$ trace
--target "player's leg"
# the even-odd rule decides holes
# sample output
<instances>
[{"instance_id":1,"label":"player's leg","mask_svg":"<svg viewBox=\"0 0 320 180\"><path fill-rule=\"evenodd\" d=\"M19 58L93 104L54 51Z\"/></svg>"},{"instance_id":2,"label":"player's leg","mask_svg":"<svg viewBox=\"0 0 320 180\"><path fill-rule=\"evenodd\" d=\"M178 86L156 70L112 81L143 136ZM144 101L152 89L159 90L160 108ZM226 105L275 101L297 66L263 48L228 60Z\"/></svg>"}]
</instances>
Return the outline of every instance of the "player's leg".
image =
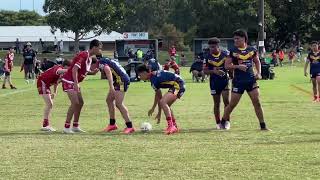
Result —
<instances>
[{"instance_id":1,"label":"player's leg","mask_svg":"<svg viewBox=\"0 0 320 180\"><path fill-rule=\"evenodd\" d=\"M24 77L27 84L29 83L28 76L29 72L28 71L28 65L23 65L24 71Z\"/></svg>"},{"instance_id":2,"label":"player's leg","mask_svg":"<svg viewBox=\"0 0 320 180\"><path fill-rule=\"evenodd\" d=\"M74 115L74 119L78 118L79 120L80 113L82 106L80 100L79 102L78 92L77 92L73 90L68 90L67 93L69 99L71 103L70 107L69 107L65 124L64 132L67 133L73 133L73 132L70 128L72 118ZM74 122L76 122L75 119Z\"/></svg>"},{"instance_id":3,"label":"player's leg","mask_svg":"<svg viewBox=\"0 0 320 180\"><path fill-rule=\"evenodd\" d=\"M9 84L11 89L18 89L12 84L11 73L12 72L10 72L7 78L7 80Z\"/></svg>"},{"instance_id":4,"label":"player's leg","mask_svg":"<svg viewBox=\"0 0 320 180\"><path fill-rule=\"evenodd\" d=\"M55 131L50 125L50 117L53 106L53 101L50 94L42 94L43 99L45 103L45 105L43 117L43 122L42 129L40 130L47 131Z\"/></svg>"},{"instance_id":5,"label":"player's leg","mask_svg":"<svg viewBox=\"0 0 320 180\"><path fill-rule=\"evenodd\" d=\"M260 97L259 97L260 95L259 88L256 88L252 90L253 91L248 92L248 94L251 100L254 107L255 112L257 117L259 121L261 130L268 130L268 128L266 126L264 118L264 114L262 106L260 101Z\"/></svg>"},{"instance_id":6,"label":"player's leg","mask_svg":"<svg viewBox=\"0 0 320 180\"><path fill-rule=\"evenodd\" d=\"M170 134L176 132L177 128L173 125L171 112L169 105L170 103L171 105L176 101L177 97L177 96L171 92L167 92L169 93L164 94L161 99L160 101L160 105L165 114L168 126L166 132L166 134Z\"/></svg>"},{"instance_id":7,"label":"player's leg","mask_svg":"<svg viewBox=\"0 0 320 180\"><path fill-rule=\"evenodd\" d=\"M74 114L73 125L72 131L77 132L86 132L84 131L80 128L79 121L80 116L82 108L84 104L83 97L82 98L82 93L80 92L76 92L76 97L74 98L78 98L78 100L76 104L75 103L76 107L74 110Z\"/></svg>"},{"instance_id":8,"label":"player's leg","mask_svg":"<svg viewBox=\"0 0 320 180\"><path fill-rule=\"evenodd\" d=\"M221 94L222 93L220 93L212 95L213 99L214 105L213 109L216 122L216 128L219 129L221 128L221 123L220 110Z\"/></svg>"},{"instance_id":9,"label":"player's leg","mask_svg":"<svg viewBox=\"0 0 320 180\"><path fill-rule=\"evenodd\" d=\"M115 113L115 98L114 94L108 93L106 100L107 105L109 114L109 124L105 127L103 131L108 132L118 129L116 124Z\"/></svg>"},{"instance_id":10,"label":"player's leg","mask_svg":"<svg viewBox=\"0 0 320 180\"><path fill-rule=\"evenodd\" d=\"M5 75L3 81L2 89L6 89L6 83L8 76L7 77L7 72L5 72Z\"/></svg>"},{"instance_id":11,"label":"player's leg","mask_svg":"<svg viewBox=\"0 0 320 180\"><path fill-rule=\"evenodd\" d=\"M125 121L127 128L124 129L124 133L127 134L133 133L135 131L133 127L132 122L130 119L129 113L127 108L123 103L125 95L125 92L121 91L115 91L115 95L114 93L116 106L118 108L121 113L122 116Z\"/></svg>"},{"instance_id":12,"label":"player's leg","mask_svg":"<svg viewBox=\"0 0 320 180\"><path fill-rule=\"evenodd\" d=\"M233 92L232 91L231 96L230 102L226 108L225 106L224 112L223 119L222 117L221 124L224 129L230 129L230 116L235 107L237 106L242 96L242 93L237 93Z\"/></svg>"},{"instance_id":13,"label":"player's leg","mask_svg":"<svg viewBox=\"0 0 320 180\"><path fill-rule=\"evenodd\" d=\"M174 102L174 101L170 102L168 104L170 108L172 120L173 126L175 126L178 130L178 128L175 116L174 115L173 109L171 107Z\"/></svg>"},{"instance_id":14,"label":"player's leg","mask_svg":"<svg viewBox=\"0 0 320 180\"><path fill-rule=\"evenodd\" d=\"M317 87L316 87L318 91L317 97L318 95L318 100L316 101L320 102L320 76L317 76L316 79Z\"/></svg>"},{"instance_id":15,"label":"player's leg","mask_svg":"<svg viewBox=\"0 0 320 180\"><path fill-rule=\"evenodd\" d=\"M316 77L312 76L311 80L313 89L313 93L314 97L313 101L317 101L318 97L318 96L317 92L318 94L317 89L317 82Z\"/></svg>"},{"instance_id":16,"label":"player's leg","mask_svg":"<svg viewBox=\"0 0 320 180\"><path fill-rule=\"evenodd\" d=\"M195 78L198 83L199 81L199 75L198 77L199 72L197 70L193 70L192 73Z\"/></svg>"}]
</instances>

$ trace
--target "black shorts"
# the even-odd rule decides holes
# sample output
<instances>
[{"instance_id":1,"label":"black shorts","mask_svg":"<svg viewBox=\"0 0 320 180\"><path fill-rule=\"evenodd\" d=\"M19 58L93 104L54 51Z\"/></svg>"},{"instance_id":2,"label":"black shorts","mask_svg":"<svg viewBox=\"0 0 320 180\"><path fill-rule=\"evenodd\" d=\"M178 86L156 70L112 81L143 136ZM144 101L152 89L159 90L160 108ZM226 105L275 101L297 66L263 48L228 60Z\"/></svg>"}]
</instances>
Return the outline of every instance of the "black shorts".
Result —
<instances>
[{"instance_id":1,"label":"black shorts","mask_svg":"<svg viewBox=\"0 0 320 180\"><path fill-rule=\"evenodd\" d=\"M255 89L259 88L259 87L256 81L242 82L233 81L232 83L233 83L232 91L233 93L242 94L244 93L244 91L250 92L254 90Z\"/></svg>"},{"instance_id":2,"label":"black shorts","mask_svg":"<svg viewBox=\"0 0 320 180\"><path fill-rule=\"evenodd\" d=\"M315 77L320 76L320 73L311 73L310 77L311 75L311 78L317 78Z\"/></svg>"},{"instance_id":3,"label":"black shorts","mask_svg":"<svg viewBox=\"0 0 320 180\"><path fill-rule=\"evenodd\" d=\"M4 73L6 77L11 75L11 72L9 71L5 71Z\"/></svg>"},{"instance_id":4,"label":"black shorts","mask_svg":"<svg viewBox=\"0 0 320 180\"><path fill-rule=\"evenodd\" d=\"M129 87L130 82L118 82L114 81L113 83L115 91L118 91L127 92L127 91Z\"/></svg>"},{"instance_id":5,"label":"black shorts","mask_svg":"<svg viewBox=\"0 0 320 180\"><path fill-rule=\"evenodd\" d=\"M176 95L178 99L179 98L180 99L183 95L185 91L185 85L184 81L180 81L176 82L177 84L177 85L169 89L168 92L170 92Z\"/></svg>"},{"instance_id":6,"label":"black shorts","mask_svg":"<svg viewBox=\"0 0 320 180\"><path fill-rule=\"evenodd\" d=\"M220 78L218 79L210 78L210 85L211 95L219 95L223 92L221 91L230 90L229 85L229 79L227 78L222 78L224 79Z\"/></svg>"}]
</instances>

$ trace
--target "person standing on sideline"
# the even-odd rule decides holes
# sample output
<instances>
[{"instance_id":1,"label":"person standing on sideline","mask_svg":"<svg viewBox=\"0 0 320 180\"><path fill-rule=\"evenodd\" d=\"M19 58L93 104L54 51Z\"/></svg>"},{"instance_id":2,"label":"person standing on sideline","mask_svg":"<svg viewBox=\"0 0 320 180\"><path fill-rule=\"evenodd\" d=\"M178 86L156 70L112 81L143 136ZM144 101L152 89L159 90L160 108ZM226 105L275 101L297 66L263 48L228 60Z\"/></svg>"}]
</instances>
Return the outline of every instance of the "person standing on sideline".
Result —
<instances>
[{"instance_id":1,"label":"person standing on sideline","mask_svg":"<svg viewBox=\"0 0 320 180\"><path fill-rule=\"evenodd\" d=\"M62 38L59 43L59 53L63 53L63 48L64 46Z\"/></svg>"},{"instance_id":2,"label":"person standing on sideline","mask_svg":"<svg viewBox=\"0 0 320 180\"><path fill-rule=\"evenodd\" d=\"M18 37L15 42L15 44L16 54L20 54L21 53L20 48L20 43Z\"/></svg>"},{"instance_id":3,"label":"person standing on sideline","mask_svg":"<svg viewBox=\"0 0 320 180\"><path fill-rule=\"evenodd\" d=\"M10 47L8 52L5 57L5 61L4 68L5 75L3 83L2 89L6 89L6 82L8 81L9 84L11 89L16 89L15 85L14 87L11 81L11 72L13 69L14 52L14 47Z\"/></svg>"},{"instance_id":4,"label":"person standing on sideline","mask_svg":"<svg viewBox=\"0 0 320 180\"><path fill-rule=\"evenodd\" d=\"M54 45L55 53L58 53L58 41L56 35L54 38Z\"/></svg>"},{"instance_id":5,"label":"person standing on sideline","mask_svg":"<svg viewBox=\"0 0 320 180\"><path fill-rule=\"evenodd\" d=\"M30 42L29 41L26 45L26 47L23 52L23 57L24 59L22 63L21 70L22 71L24 69L26 83L29 84L29 80L30 78L33 82L34 84L35 80L35 74L34 72L36 60L36 52L31 48L32 46Z\"/></svg>"}]
</instances>

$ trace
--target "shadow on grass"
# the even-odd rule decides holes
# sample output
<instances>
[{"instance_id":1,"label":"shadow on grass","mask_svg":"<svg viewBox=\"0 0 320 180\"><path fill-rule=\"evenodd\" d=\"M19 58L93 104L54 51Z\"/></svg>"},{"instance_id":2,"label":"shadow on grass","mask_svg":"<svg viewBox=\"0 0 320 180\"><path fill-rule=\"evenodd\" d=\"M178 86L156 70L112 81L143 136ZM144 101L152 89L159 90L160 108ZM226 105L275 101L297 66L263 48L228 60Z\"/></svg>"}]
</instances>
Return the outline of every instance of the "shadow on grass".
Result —
<instances>
[{"instance_id":1,"label":"shadow on grass","mask_svg":"<svg viewBox=\"0 0 320 180\"><path fill-rule=\"evenodd\" d=\"M111 133L93 131L89 131L85 133L64 134L60 131L52 132L30 131L12 131L8 132L0 131L0 137L13 136L21 136L25 135L27 136L31 135L48 136L52 135L67 136L127 136L129 135L124 134L120 131L110 132ZM203 129L181 129L177 135L182 134L180 135L187 134L195 134L200 133L198 134L205 133L214 132L221 133L242 132L251 132L254 130L232 130L228 131L224 130L219 130L211 128L207 128ZM156 129L158 130L153 130L150 132L143 132L139 130L132 134L129 136L145 135L151 134L149 135L158 134L164 134L163 130Z\"/></svg>"}]
</instances>

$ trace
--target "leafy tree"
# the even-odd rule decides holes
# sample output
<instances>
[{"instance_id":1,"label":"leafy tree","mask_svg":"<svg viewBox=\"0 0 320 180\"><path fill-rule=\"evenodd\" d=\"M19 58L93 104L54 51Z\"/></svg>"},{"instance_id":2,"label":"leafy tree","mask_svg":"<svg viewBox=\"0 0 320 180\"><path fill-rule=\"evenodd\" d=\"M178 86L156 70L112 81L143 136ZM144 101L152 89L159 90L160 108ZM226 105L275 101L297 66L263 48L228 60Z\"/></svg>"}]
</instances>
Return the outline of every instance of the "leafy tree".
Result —
<instances>
[{"instance_id":1,"label":"leafy tree","mask_svg":"<svg viewBox=\"0 0 320 180\"><path fill-rule=\"evenodd\" d=\"M44 12L49 13L47 17L47 22L51 27L53 31L59 28L61 32L65 32L72 31L75 35L74 39L75 41L75 50L78 51L79 49L79 41L85 39L89 39L97 36L104 32L108 32L119 29L123 18L123 13L125 8L123 1L119 0L76 0L78 1L70 0L46 0L43 8ZM92 37L86 37L90 31L93 31L95 35Z\"/></svg>"}]
</instances>

